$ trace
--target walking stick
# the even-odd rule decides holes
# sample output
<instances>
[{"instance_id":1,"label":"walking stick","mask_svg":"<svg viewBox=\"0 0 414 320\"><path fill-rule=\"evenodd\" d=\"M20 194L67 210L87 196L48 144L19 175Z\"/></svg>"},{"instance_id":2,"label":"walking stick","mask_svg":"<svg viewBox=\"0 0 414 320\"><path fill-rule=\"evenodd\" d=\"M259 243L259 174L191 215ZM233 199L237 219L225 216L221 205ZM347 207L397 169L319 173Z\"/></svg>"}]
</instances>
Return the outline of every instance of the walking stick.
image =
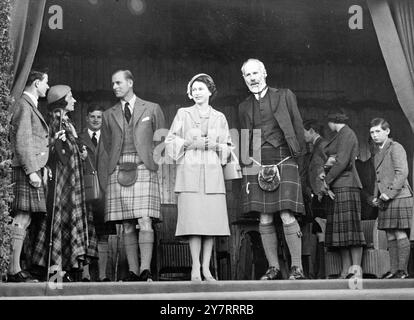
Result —
<instances>
[{"instance_id":1,"label":"walking stick","mask_svg":"<svg viewBox=\"0 0 414 320\"><path fill-rule=\"evenodd\" d=\"M53 177L54 179L53 201L52 215L51 218L49 243L48 258L47 270L47 274L46 278L48 283L50 279L49 275L49 271L51 262L51 254L53 242L53 235L52 237L55 212L56 199L57 187L57 182L56 175L57 171L57 167L56 165L55 170ZM62 119L63 111L62 109L58 109L60 115L59 124L59 128L58 132L62 131Z\"/></svg>"}]
</instances>

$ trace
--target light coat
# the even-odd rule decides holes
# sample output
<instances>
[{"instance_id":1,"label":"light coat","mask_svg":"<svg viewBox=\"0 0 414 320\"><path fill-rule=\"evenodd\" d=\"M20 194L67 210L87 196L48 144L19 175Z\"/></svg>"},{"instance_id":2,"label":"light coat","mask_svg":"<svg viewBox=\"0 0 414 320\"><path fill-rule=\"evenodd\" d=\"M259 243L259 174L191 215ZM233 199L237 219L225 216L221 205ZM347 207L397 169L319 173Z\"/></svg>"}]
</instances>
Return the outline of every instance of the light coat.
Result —
<instances>
[{"instance_id":1,"label":"light coat","mask_svg":"<svg viewBox=\"0 0 414 320\"><path fill-rule=\"evenodd\" d=\"M391 199L404 198L412 196L412 192L407 179L408 175L408 166L406 153L401 144L390 139L389 138L381 151L375 155L375 160L376 182L374 192L374 197L376 197L382 193L386 194Z\"/></svg>"},{"instance_id":2,"label":"light coat","mask_svg":"<svg viewBox=\"0 0 414 320\"><path fill-rule=\"evenodd\" d=\"M166 147L166 152L172 159L176 161L177 168L175 188L175 192L198 192L201 169L201 166L205 165L205 193L225 193L225 186L222 167L226 163L232 147L231 139L227 121L224 114L212 108L208 122L208 139L216 141L219 145L219 152L212 150L186 150L184 147L185 140L190 142L196 137L201 138L201 120L196 106L186 108L182 108L178 110L167 137L165 141Z\"/></svg>"}]
</instances>

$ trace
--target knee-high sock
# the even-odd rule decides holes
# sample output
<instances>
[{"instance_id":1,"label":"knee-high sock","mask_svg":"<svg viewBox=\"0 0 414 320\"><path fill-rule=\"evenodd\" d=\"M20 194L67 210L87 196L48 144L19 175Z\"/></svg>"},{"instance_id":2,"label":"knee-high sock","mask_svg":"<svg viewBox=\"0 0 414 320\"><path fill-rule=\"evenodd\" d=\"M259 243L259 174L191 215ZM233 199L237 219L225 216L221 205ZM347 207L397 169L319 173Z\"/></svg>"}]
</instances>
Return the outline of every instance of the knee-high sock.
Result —
<instances>
[{"instance_id":1,"label":"knee-high sock","mask_svg":"<svg viewBox=\"0 0 414 320\"><path fill-rule=\"evenodd\" d=\"M99 259L98 263L99 277L100 281L106 277L106 269L107 265L109 248L107 239L103 241L98 241L98 253Z\"/></svg>"},{"instance_id":2,"label":"knee-high sock","mask_svg":"<svg viewBox=\"0 0 414 320\"><path fill-rule=\"evenodd\" d=\"M407 269L410 251L410 243L407 237L402 239L397 239L398 244L398 248L399 264L398 269L407 272Z\"/></svg>"},{"instance_id":3,"label":"knee-high sock","mask_svg":"<svg viewBox=\"0 0 414 320\"><path fill-rule=\"evenodd\" d=\"M391 273L396 273L399 268L399 261L398 248L398 244L397 239L392 239L394 240L388 240L388 246L389 250L390 260Z\"/></svg>"},{"instance_id":4,"label":"knee-high sock","mask_svg":"<svg viewBox=\"0 0 414 320\"><path fill-rule=\"evenodd\" d=\"M291 258L291 266L296 266L302 269L301 253L302 251L302 244L300 236L300 227L297 221L291 222L293 223L283 225L286 242L290 252Z\"/></svg>"},{"instance_id":5,"label":"knee-high sock","mask_svg":"<svg viewBox=\"0 0 414 320\"><path fill-rule=\"evenodd\" d=\"M141 266L140 268L141 272L145 270L146 269L150 270L150 266L152 257L153 246L154 240L154 232L152 229L151 231L147 230L144 231L140 230L139 235L139 245L141 256Z\"/></svg>"},{"instance_id":6,"label":"knee-high sock","mask_svg":"<svg viewBox=\"0 0 414 320\"><path fill-rule=\"evenodd\" d=\"M89 265L84 265L83 267L82 274L82 278L85 278L90 280L91 278L89 269Z\"/></svg>"},{"instance_id":7,"label":"knee-high sock","mask_svg":"<svg viewBox=\"0 0 414 320\"><path fill-rule=\"evenodd\" d=\"M278 258L277 250L278 244L275 228L274 223L268 224L259 224L259 230L261 237L266 257L268 261L269 267L274 267L280 269Z\"/></svg>"},{"instance_id":8,"label":"knee-high sock","mask_svg":"<svg viewBox=\"0 0 414 320\"><path fill-rule=\"evenodd\" d=\"M17 226L13 226L11 227L12 249L12 254L10 259L9 272L11 274L15 274L21 271L20 260L23 244L26 234L26 230Z\"/></svg>"},{"instance_id":9,"label":"knee-high sock","mask_svg":"<svg viewBox=\"0 0 414 320\"><path fill-rule=\"evenodd\" d=\"M139 275L139 271L138 252L138 244L136 232L131 232L133 233L125 233L124 236L124 242L125 250L129 267L129 271L133 272L137 275Z\"/></svg>"}]
</instances>

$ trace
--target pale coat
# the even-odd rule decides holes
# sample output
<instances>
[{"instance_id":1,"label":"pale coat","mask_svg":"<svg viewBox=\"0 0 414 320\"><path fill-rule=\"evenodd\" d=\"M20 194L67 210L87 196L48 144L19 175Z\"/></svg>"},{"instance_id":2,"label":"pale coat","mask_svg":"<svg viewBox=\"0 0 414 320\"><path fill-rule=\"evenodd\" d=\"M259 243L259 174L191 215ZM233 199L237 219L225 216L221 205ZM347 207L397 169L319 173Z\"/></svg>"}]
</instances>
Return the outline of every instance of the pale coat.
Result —
<instances>
[{"instance_id":1,"label":"pale coat","mask_svg":"<svg viewBox=\"0 0 414 320\"><path fill-rule=\"evenodd\" d=\"M384 193L391 199L411 197L412 193L407 179L408 175L408 166L406 153L401 144L390 139L389 139L381 151L375 155L375 161L376 181L374 193L374 197L377 197L379 193Z\"/></svg>"},{"instance_id":2,"label":"pale coat","mask_svg":"<svg viewBox=\"0 0 414 320\"><path fill-rule=\"evenodd\" d=\"M223 174L222 165L226 164L232 148L231 138L227 121L224 114L212 108L208 122L208 136L209 140L215 140L219 145L219 152L212 150L185 150L184 145L185 140L191 141L196 137L201 137L201 120L196 106L185 108L180 108L177 112L169 132L165 140L166 150L167 155L176 161L177 168L175 188L175 192L199 192L200 173L204 171L205 193L225 193L225 186ZM206 165L205 170L201 171L201 165Z\"/></svg>"},{"instance_id":3,"label":"pale coat","mask_svg":"<svg viewBox=\"0 0 414 320\"><path fill-rule=\"evenodd\" d=\"M49 154L49 131L48 126L40 112L27 95L23 94L22 96L15 105L11 121L12 128L10 138L13 155L12 162L12 167L22 167L26 175L36 172L45 166L48 160Z\"/></svg>"},{"instance_id":4,"label":"pale coat","mask_svg":"<svg viewBox=\"0 0 414 320\"><path fill-rule=\"evenodd\" d=\"M133 139L136 151L147 169L153 171L158 171L158 165L154 160L154 149L161 139L161 134L159 130L164 128L165 124L165 119L162 111L159 105L151 102L145 101L137 97L134 105L134 109L131 120L133 123ZM124 116L121 102L118 102L116 105L110 108L103 113L103 117L100 141L101 146L99 148L103 147L108 157L107 164L103 161L98 162L98 170L99 176L102 180L101 184L106 186L108 177L114 172L120 158L123 144Z\"/></svg>"}]
</instances>

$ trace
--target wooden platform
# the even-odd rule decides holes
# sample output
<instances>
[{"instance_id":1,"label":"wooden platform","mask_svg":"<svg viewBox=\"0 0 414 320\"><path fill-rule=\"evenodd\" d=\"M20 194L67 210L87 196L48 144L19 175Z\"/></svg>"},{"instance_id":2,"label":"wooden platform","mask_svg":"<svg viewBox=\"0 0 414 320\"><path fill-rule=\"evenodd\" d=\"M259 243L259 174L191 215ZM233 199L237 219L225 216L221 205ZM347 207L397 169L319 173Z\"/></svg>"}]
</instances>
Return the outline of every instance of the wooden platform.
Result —
<instances>
[{"instance_id":1,"label":"wooden platform","mask_svg":"<svg viewBox=\"0 0 414 320\"><path fill-rule=\"evenodd\" d=\"M109 283L63 283L61 289L46 289L47 283L0 283L0 300L7 300L33 299L40 300L133 300L213 300L218 299L222 300L305 299L322 299L326 300L347 299L357 300L372 299L414 299L414 279L380 280L364 279L357 284L344 280L313 280L291 281L287 280L275 281L220 281L212 283L193 283L189 281L138 283L113 282Z\"/></svg>"}]
</instances>

